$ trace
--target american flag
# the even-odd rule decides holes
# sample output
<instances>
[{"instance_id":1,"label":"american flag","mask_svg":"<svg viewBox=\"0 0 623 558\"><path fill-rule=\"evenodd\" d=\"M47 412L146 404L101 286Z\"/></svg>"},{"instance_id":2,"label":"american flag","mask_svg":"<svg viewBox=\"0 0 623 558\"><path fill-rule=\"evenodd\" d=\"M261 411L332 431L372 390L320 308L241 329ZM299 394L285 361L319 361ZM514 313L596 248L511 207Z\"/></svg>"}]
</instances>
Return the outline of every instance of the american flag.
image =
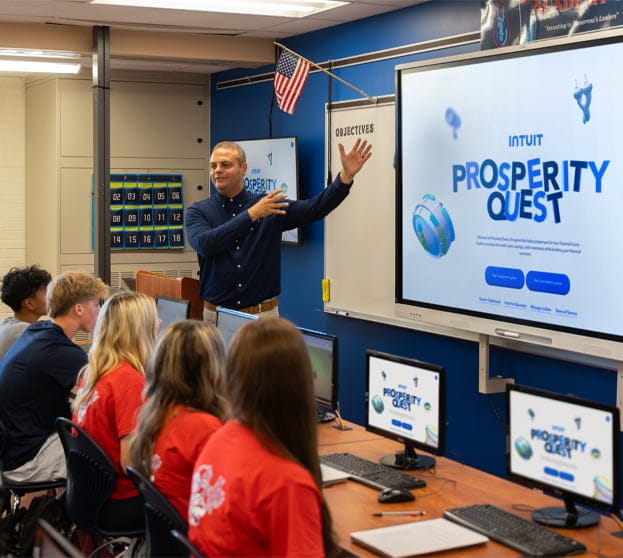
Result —
<instances>
[{"instance_id":1,"label":"american flag","mask_svg":"<svg viewBox=\"0 0 623 558\"><path fill-rule=\"evenodd\" d=\"M294 114L294 110L306 81L310 68L310 63L286 51L282 51L278 61L275 77L274 86L279 108L289 114Z\"/></svg>"}]
</instances>

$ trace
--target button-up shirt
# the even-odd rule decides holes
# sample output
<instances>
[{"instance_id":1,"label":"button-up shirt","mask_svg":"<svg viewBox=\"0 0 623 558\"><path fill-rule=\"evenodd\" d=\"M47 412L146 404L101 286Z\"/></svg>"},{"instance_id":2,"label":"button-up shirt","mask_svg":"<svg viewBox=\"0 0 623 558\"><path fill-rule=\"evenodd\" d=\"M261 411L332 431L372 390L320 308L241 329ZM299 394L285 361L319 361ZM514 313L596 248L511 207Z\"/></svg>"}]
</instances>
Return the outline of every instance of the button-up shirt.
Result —
<instances>
[{"instance_id":1,"label":"button-up shirt","mask_svg":"<svg viewBox=\"0 0 623 558\"><path fill-rule=\"evenodd\" d=\"M228 198L215 191L210 198L195 203L188 208L186 216L187 237L191 246L198 254L200 270L200 288L202 298L214 304L236 309L251 306L276 296L280 293L281 266L281 242L282 232L324 218L343 201L350 191L350 186L340 182L339 177L327 188L308 200L290 200L285 215L272 214L253 222L247 211L263 196L244 190L233 198Z\"/></svg>"}]
</instances>

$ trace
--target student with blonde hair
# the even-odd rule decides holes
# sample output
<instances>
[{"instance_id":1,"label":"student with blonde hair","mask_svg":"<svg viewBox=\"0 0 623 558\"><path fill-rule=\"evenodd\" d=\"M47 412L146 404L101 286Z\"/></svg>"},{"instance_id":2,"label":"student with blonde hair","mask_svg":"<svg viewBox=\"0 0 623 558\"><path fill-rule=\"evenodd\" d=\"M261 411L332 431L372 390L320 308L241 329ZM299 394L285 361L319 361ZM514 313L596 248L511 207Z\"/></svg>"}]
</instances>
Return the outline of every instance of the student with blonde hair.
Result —
<instances>
[{"instance_id":1,"label":"student with blonde hair","mask_svg":"<svg viewBox=\"0 0 623 558\"><path fill-rule=\"evenodd\" d=\"M263 556L320 557L336 555L337 546L333 538L330 514L321 493L321 476L318 454L316 409L313 394L313 374L306 346L301 334L291 322L277 318L264 318L247 323L237 333L228 352L226 382L227 392L232 408L232 418L210 438L195 464L189 510L189 538L207 556L258 557Z\"/></svg>"},{"instance_id":2,"label":"student with blonde hair","mask_svg":"<svg viewBox=\"0 0 623 558\"><path fill-rule=\"evenodd\" d=\"M130 436L134 432L137 413L142 403L145 367L153 347L159 322L155 301L151 296L135 292L119 292L108 299L102 308L95 327L87 364L83 369L80 376L78 394L73 404L74 421L86 431L109 457L115 466L116 480L111 497L101 510L98 520L100 527L112 530L141 528L144 523L142 499L124 469L131 464L129 454Z\"/></svg>"},{"instance_id":3,"label":"student with blonde hair","mask_svg":"<svg viewBox=\"0 0 623 558\"><path fill-rule=\"evenodd\" d=\"M87 354L72 340L79 331L92 332L103 300L108 296L108 287L98 278L80 271L70 271L55 277L47 286L47 304L49 320L36 321L24 330L0 363L0 421L4 430L5 441L1 459L4 467L3 476L15 482L27 482L44 481L66 477L65 455L54 423L58 416L71 416L68 398L74 388L78 373L87 361Z\"/></svg>"},{"instance_id":4,"label":"student with blonde hair","mask_svg":"<svg viewBox=\"0 0 623 558\"><path fill-rule=\"evenodd\" d=\"M149 477L174 506L183 518L187 518L193 467L199 453L213 433L220 428L230 408L224 394L224 378L225 348L221 334L214 325L194 320L187 320L171 324L163 333L147 366L146 375L145 403L140 411L136 435L131 445L131 459L135 467Z\"/></svg>"}]
</instances>

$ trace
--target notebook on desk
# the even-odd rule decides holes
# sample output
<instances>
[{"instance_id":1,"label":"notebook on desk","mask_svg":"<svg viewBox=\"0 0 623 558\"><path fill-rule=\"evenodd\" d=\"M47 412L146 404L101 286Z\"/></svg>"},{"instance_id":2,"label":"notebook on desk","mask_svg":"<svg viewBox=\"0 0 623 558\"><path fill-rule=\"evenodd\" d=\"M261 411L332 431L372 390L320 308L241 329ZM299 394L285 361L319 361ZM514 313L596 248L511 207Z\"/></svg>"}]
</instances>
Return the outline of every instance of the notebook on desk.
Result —
<instances>
[{"instance_id":1,"label":"notebook on desk","mask_svg":"<svg viewBox=\"0 0 623 558\"><path fill-rule=\"evenodd\" d=\"M485 536L442 518L420 521L350 533L352 541L381 555L393 558L405 558L486 543L489 539Z\"/></svg>"},{"instance_id":2,"label":"notebook on desk","mask_svg":"<svg viewBox=\"0 0 623 558\"><path fill-rule=\"evenodd\" d=\"M349 474L345 472L322 463L320 464L323 487L327 487L337 483L347 481L349 478Z\"/></svg>"}]
</instances>

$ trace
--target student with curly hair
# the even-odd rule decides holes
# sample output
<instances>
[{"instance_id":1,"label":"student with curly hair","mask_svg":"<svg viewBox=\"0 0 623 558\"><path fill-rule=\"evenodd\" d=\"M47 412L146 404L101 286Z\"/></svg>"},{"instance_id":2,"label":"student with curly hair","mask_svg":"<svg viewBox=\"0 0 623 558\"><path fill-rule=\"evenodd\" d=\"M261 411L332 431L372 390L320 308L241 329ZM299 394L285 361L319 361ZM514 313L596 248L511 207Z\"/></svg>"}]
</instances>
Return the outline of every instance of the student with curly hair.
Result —
<instances>
[{"instance_id":1,"label":"student with curly hair","mask_svg":"<svg viewBox=\"0 0 623 558\"><path fill-rule=\"evenodd\" d=\"M187 518L193 467L199 453L213 433L220 428L230 408L224 395L224 375L225 349L221 335L214 325L194 320L187 320L171 324L163 333L150 360L146 370L145 402L139 414L136 435L131 445L131 459L137 469L150 478L174 506L183 518Z\"/></svg>"},{"instance_id":2,"label":"student with curly hair","mask_svg":"<svg viewBox=\"0 0 623 558\"><path fill-rule=\"evenodd\" d=\"M226 380L227 392L232 408L232 418L210 438L195 464L189 509L189 538L207 556L265 557L322 557L336 555L337 546L332 535L331 517L321 491L321 477L318 453L316 409L313 394L313 374L306 346L301 334L291 322L277 318L264 318L247 323L237 333L228 352Z\"/></svg>"},{"instance_id":3,"label":"student with curly hair","mask_svg":"<svg viewBox=\"0 0 623 558\"><path fill-rule=\"evenodd\" d=\"M135 292L119 292L108 299L102 308L95 327L87 364L82 370L79 381L79 390L73 405L73 420L87 432L115 464L116 482L108 502L103 506L98 519L99 526L108 530L140 529L144 524L142 499L130 478L125 473L126 467L130 465L130 440L135 428L137 414L142 403L142 393L145 385L144 370L154 344L159 321L154 299L146 294Z\"/></svg>"},{"instance_id":4,"label":"student with curly hair","mask_svg":"<svg viewBox=\"0 0 623 558\"><path fill-rule=\"evenodd\" d=\"M30 325L46 314L46 289L52 278L50 273L36 265L22 268L12 268L4 275L0 292L0 300L11 308L13 315L6 318L0 323L0 360L4 357L19 335Z\"/></svg>"}]
</instances>

